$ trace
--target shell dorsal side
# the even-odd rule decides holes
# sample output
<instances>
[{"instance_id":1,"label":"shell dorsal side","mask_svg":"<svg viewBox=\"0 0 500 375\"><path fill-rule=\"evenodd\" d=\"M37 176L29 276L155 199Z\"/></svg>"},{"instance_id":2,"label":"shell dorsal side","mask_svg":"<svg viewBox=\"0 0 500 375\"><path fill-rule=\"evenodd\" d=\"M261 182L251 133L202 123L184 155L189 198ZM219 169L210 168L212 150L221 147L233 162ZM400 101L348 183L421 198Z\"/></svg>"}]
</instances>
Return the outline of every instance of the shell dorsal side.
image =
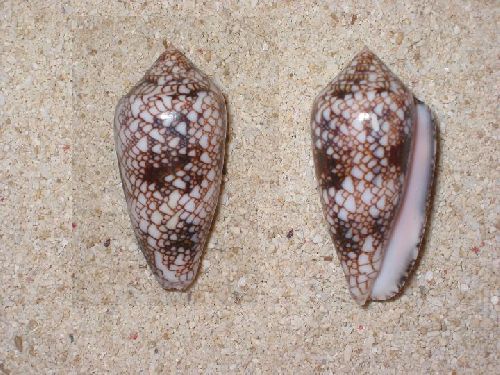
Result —
<instances>
[{"instance_id":1,"label":"shell dorsal side","mask_svg":"<svg viewBox=\"0 0 500 375\"><path fill-rule=\"evenodd\" d=\"M140 247L150 267L162 286L168 289L186 289L195 278L216 208L221 184L226 128L226 104L223 96L216 86L179 51L170 46L157 60L144 76L118 104L115 112L114 129L116 148L121 178L131 222Z\"/></svg>"},{"instance_id":2,"label":"shell dorsal side","mask_svg":"<svg viewBox=\"0 0 500 375\"><path fill-rule=\"evenodd\" d=\"M421 138L430 147L420 163L414 162L415 150L420 150L415 143L418 126L425 114L426 107L420 110L412 94L381 60L367 49L363 49L337 77L324 88L314 101L311 119L312 144L316 172L324 214L353 298L361 305L370 299L388 299L398 292L416 257L425 222L425 214L431 184L434 161L433 124L422 127L428 130ZM424 198L417 208L403 204L408 197L408 183L414 166L424 169L425 181L416 182ZM404 250L396 250L397 256L386 257L388 249L400 248L399 237L394 235L401 233L400 218L417 217L411 224L411 232L418 233L417 238L410 246L403 245ZM379 276L391 281L379 283L376 295L372 295L372 290ZM416 209L423 211L424 215L417 215ZM386 263L383 259L388 259L395 263Z\"/></svg>"}]
</instances>

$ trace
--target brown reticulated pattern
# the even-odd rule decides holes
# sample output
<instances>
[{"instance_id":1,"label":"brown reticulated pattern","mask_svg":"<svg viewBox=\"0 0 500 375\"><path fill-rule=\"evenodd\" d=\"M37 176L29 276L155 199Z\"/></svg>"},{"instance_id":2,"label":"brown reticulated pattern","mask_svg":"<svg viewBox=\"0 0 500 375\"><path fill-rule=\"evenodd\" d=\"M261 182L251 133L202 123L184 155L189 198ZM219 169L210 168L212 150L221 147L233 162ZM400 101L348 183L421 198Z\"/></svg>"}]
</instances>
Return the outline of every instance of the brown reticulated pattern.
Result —
<instances>
[{"instance_id":1,"label":"brown reticulated pattern","mask_svg":"<svg viewBox=\"0 0 500 375\"><path fill-rule=\"evenodd\" d=\"M142 79L118 104L115 116L115 139L120 171L130 217L141 249L154 273L165 288L184 288L190 285L196 273L217 203L221 182L226 126L226 112L225 101L220 91L177 50L170 48L163 53Z\"/></svg>"},{"instance_id":2,"label":"brown reticulated pattern","mask_svg":"<svg viewBox=\"0 0 500 375\"><path fill-rule=\"evenodd\" d=\"M353 298L362 304L368 297L373 283L380 269L384 250L402 194L410 149L414 107L413 97L400 81L373 53L365 49L319 94L314 103L311 121L312 138L317 180L319 184L324 213Z\"/></svg>"}]
</instances>

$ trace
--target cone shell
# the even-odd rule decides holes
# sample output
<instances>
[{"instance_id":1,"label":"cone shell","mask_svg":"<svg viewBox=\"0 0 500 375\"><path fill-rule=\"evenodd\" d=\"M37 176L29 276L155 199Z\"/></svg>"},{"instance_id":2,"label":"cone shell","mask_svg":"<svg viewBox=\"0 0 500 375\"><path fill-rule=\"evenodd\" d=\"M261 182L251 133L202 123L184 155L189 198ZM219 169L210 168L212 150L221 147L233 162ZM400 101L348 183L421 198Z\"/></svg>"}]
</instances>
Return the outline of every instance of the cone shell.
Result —
<instances>
[{"instance_id":1,"label":"cone shell","mask_svg":"<svg viewBox=\"0 0 500 375\"><path fill-rule=\"evenodd\" d=\"M140 247L151 269L164 288L184 289L188 287L195 278L217 204L221 184L226 128L226 107L224 98L218 88L181 53L173 48L167 48L136 86L119 101L115 112L114 129L117 157L128 210L134 231Z\"/></svg>"},{"instance_id":2,"label":"cone shell","mask_svg":"<svg viewBox=\"0 0 500 375\"><path fill-rule=\"evenodd\" d=\"M430 110L422 103L418 102L398 78L369 49L364 49L350 63L316 98L312 110L311 125L314 161L324 214L353 298L361 305L370 300L385 300L398 293L417 257L424 229L433 175L435 156L435 129Z\"/></svg>"}]
</instances>

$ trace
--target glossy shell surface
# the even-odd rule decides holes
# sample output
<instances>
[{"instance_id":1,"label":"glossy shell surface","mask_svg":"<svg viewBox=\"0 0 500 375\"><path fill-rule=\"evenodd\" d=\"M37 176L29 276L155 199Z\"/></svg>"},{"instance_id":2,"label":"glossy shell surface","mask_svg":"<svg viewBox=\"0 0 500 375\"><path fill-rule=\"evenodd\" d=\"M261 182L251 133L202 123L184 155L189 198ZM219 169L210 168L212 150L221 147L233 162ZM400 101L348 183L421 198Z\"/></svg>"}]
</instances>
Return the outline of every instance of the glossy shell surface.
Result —
<instances>
[{"instance_id":1,"label":"glossy shell surface","mask_svg":"<svg viewBox=\"0 0 500 375\"><path fill-rule=\"evenodd\" d=\"M131 223L140 247L150 267L163 287L169 289L183 289L189 286L195 278L217 204L221 184L226 128L226 107L224 97L217 87L180 52L173 48L167 48L136 86L119 101L115 112L114 129L119 168Z\"/></svg>"},{"instance_id":2,"label":"glossy shell surface","mask_svg":"<svg viewBox=\"0 0 500 375\"><path fill-rule=\"evenodd\" d=\"M435 154L435 133L431 113L425 105L417 101L411 93L380 59L367 49L363 49L350 63L316 98L312 109L311 126L314 161L324 214L353 298L361 305L370 300L384 300L392 297L399 291L417 256L423 232L432 182Z\"/></svg>"}]
</instances>

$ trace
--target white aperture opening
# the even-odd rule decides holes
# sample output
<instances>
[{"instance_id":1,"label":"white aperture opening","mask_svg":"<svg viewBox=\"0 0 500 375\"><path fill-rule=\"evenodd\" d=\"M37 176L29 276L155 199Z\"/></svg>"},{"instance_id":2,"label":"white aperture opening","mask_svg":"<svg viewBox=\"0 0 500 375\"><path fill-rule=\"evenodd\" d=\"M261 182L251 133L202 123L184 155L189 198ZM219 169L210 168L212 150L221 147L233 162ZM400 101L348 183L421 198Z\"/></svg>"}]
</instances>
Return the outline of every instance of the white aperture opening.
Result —
<instances>
[{"instance_id":1,"label":"white aperture opening","mask_svg":"<svg viewBox=\"0 0 500 375\"><path fill-rule=\"evenodd\" d=\"M426 203L433 171L435 145L432 120L429 108L424 104L418 104L416 126L414 132L414 142L406 184L406 190L389 239L380 272L373 285L371 293L371 300L384 300L390 298L398 292L401 280L406 274L410 265L414 262L418 255L421 234L426 221Z\"/></svg>"}]
</instances>

